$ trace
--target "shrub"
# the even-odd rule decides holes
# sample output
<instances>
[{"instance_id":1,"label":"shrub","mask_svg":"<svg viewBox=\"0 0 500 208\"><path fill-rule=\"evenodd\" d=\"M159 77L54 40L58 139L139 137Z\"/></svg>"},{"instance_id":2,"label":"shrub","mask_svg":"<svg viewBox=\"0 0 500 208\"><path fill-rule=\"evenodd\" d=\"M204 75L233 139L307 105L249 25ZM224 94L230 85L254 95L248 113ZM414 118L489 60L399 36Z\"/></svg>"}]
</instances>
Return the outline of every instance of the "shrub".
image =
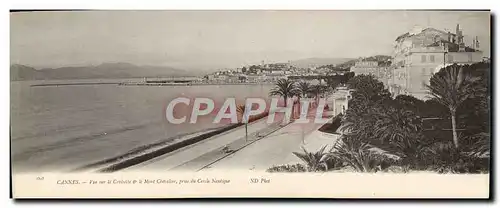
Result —
<instances>
[{"instance_id":1,"label":"shrub","mask_svg":"<svg viewBox=\"0 0 500 208\"><path fill-rule=\"evenodd\" d=\"M340 114L334 117L331 123L327 123L320 127L318 130L322 132L331 133L336 133L338 128L341 126L341 121L343 116L344 115Z\"/></svg>"},{"instance_id":2,"label":"shrub","mask_svg":"<svg viewBox=\"0 0 500 208\"><path fill-rule=\"evenodd\" d=\"M314 152L309 152L302 147L303 153L293 152L293 154L302 160L305 164L309 172L326 171L330 169L339 167L340 163L335 160L335 158L329 157L325 152L326 146L323 146L319 151L312 153Z\"/></svg>"},{"instance_id":3,"label":"shrub","mask_svg":"<svg viewBox=\"0 0 500 208\"><path fill-rule=\"evenodd\" d=\"M335 158L344 164L344 165L352 167L355 170L359 172L376 172L381 171L386 169L393 164L395 164L395 160L388 157L382 154L375 152L371 150L371 146L364 142L356 136L343 136L335 143L330 154L331 157Z\"/></svg>"},{"instance_id":4,"label":"shrub","mask_svg":"<svg viewBox=\"0 0 500 208\"><path fill-rule=\"evenodd\" d=\"M488 154L489 156L491 143L490 142L490 134L488 133L483 132L469 136L464 139L469 140L471 144L466 147L469 147L463 150L467 152L468 152L469 156L482 157Z\"/></svg>"},{"instance_id":5,"label":"shrub","mask_svg":"<svg viewBox=\"0 0 500 208\"><path fill-rule=\"evenodd\" d=\"M468 173L488 173L489 171L489 163L488 159L484 158L469 157L467 156L461 158L457 161L451 162L443 162L439 163L429 166L428 170L435 171L439 173L453 173L457 174Z\"/></svg>"},{"instance_id":6,"label":"shrub","mask_svg":"<svg viewBox=\"0 0 500 208\"><path fill-rule=\"evenodd\" d=\"M286 165L282 165L274 166L270 168L267 169L266 172L307 172L307 168L305 165L301 164L295 164L291 165L287 164Z\"/></svg>"},{"instance_id":7,"label":"shrub","mask_svg":"<svg viewBox=\"0 0 500 208\"><path fill-rule=\"evenodd\" d=\"M439 142L441 143L436 143L429 147L426 151L428 152L426 160L428 164L427 170L431 170L440 173L480 173L489 172L489 158L481 158L459 150L454 147L453 143L449 142L445 143Z\"/></svg>"}]
</instances>

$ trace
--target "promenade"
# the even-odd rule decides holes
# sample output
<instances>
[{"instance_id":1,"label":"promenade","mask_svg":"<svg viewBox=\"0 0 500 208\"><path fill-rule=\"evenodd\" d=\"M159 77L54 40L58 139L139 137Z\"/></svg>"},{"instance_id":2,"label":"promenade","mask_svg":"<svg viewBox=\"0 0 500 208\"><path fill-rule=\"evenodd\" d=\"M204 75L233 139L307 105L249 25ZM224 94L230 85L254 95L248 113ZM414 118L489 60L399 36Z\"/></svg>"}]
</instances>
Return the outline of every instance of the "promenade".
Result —
<instances>
[{"instance_id":1,"label":"promenade","mask_svg":"<svg viewBox=\"0 0 500 208\"><path fill-rule=\"evenodd\" d=\"M214 154L214 157L217 157L216 152L224 153L221 151L226 145L230 149L235 149L252 141L251 139L256 137L257 132L262 132L268 130L270 125L267 122L267 118L263 118L248 125L248 135L249 140L247 141L245 137L245 126L241 126L232 130L223 133L194 144L179 149L143 163L128 168L122 171L151 170L166 170L177 169L184 164L203 156L207 154ZM272 124L271 128L277 128L277 124ZM230 143L233 146L229 147ZM277 116L275 117L279 118L281 117Z\"/></svg>"},{"instance_id":2,"label":"promenade","mask_svg":"<svg viewBox=\"0 0 500 208\"><path fill-rule=\"evenodd\" d=\"M264 171L268 168L274 165L293 163L300 162L292 152L302 152L301 146L318 146L318 141L321 143L330 143L330 141L320 140L313 133L325 123L318 123L310 122L305 124L293 122L286 124L278 123L268 124L267 119L263 119L249 125L248 130L248 140L245 136L245 131L244 126L240 127L203 141L177 150L154 159L123 170L122 171L208 171L216 170L217 171L245 170L254 171ZM308 118L313 119L314 114L309 114Z\"/></svg>"}]
</instances>

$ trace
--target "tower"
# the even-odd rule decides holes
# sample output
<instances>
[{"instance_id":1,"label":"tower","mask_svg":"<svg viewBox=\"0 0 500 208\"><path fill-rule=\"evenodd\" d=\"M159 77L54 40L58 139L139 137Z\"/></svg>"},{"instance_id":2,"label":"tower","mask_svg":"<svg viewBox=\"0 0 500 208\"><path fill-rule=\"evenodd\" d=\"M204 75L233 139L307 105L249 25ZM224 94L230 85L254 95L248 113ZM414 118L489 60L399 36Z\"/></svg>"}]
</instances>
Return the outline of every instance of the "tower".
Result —
<instances>
[{"instance_id":1,"label":"tower","mask_svg":"<svg viewBox=\"0 0 500 208\"><path fill-rule=\"evenodd\" d=\"M473 49L477 48L476 47L476 37L473 37L472 44Z\"/></svg>"},{"instance_id":2,"label":"tower","mask_svg":"<svg viewBox=\"0 0 500 208\"><path fill-rule=\"evenodd\" d=\"M475 49L479 49L480 48L479 39L478 41L478 36L475 37L474 47Z\"/></svg>"},{"instance_id":3,"label":"tower","mask_svg":"<svg viewBox=\"0 0 500 208\"><path fill-rule=\"evenodd\" d=\"M457 37L456 41L458 42L456 42L458 45L460 53L461 52L465 51L465 43L463 41L463 37L464 37L461 30L460 29L459 23L458 25L457 23L456 30L456 35Z\"/></svg>"}]
</instances>

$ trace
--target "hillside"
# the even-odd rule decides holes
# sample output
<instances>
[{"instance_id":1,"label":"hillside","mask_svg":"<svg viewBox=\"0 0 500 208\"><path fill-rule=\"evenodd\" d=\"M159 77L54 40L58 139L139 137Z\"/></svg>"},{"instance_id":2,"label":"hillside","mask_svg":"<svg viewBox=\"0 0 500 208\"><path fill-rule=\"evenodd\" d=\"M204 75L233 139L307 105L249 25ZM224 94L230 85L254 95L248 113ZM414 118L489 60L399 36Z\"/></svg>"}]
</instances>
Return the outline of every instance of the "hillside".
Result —
<instances>
[{"instance_id":1,"label":"hillside","mask_svg":"<svg viewBox=\"0 0 500 208\"><path fill-rule=\"evenodd\" d=\"M31 67L26 66L17 64L13 64L15 65L11 65L10 70L10 80L13 81L32 80L36 80L37 78L37 70Z\"/></svg>"},{"instance_id":2,"label":"hillside","mask_svg":"<svg viewBox=\"0 0 500 208\"><path fill-rule=\"evenodd\" d=\"M46 80L69 79L109 79L155 77L184 76L193 76L194 74L184 70L176 69L170 67L158 66L138 66L127 63L106 63L95 66L69 67L49 68L41 69L37 70L31 67L15 64L10 67L11 73L11 81L24 80Z\"/></svg>"},{"instance_id":3,"label":"hillside","mask_svg":"<svg viewBox=\"0 0 500 208\"><path fill-rule=\"evenodd\" d=\"M391 64L391 61L392 57L385 55L376 55L374 56L366 57L361 60L368 61L376 61L382 66L387 66ZM352 59L337 65L337 67L342 68L346 68L346 69L351 67L360 59Z\"/></svg>"},{"instance_id":4,"label":"hillside","mask_svg":"<svg viewBox=\"0 0 500 208\"><path fill-rule=\"evenodd\" d=\"M302 68L317 67L327 65L334 65L343 63L354 59L350 58L310 58L306 59L302 59L293 61L291 61L291 65L296 66L294 67Z\"/></svg>"}]
</instances>

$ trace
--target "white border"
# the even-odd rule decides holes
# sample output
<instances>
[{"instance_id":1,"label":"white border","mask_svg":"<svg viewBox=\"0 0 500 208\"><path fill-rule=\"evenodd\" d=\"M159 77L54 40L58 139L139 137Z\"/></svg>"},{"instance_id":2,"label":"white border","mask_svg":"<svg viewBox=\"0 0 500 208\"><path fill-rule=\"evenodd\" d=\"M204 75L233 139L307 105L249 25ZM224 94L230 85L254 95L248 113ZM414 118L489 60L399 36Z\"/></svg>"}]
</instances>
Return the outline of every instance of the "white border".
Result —
<instances>
[{"instance_id":1,"label":"white border","mask_svg":"<svg viewBox=\"0 0 500 208\"><path fill-rule=\"evenodd\" d=\"M46 0L42 1L30 0L21 0L17 1L11 1L9 5L11 9L102 9L130 9L134 10L141 9L151 9L155 10L170 9L266 9L276 9L280 10L287 9L297 9L301 10L308 9L333 10L331 9L352 10L367 9L371 10L376 9L486 9L494 7L494 1L482 0L477 0L468 2L460 1L440 1L430 0L408 1L377 0L379 1L365 0L333 1L315 0L259 0L247 1L225 0L175 0L165 1L159 0L149 1L123 0L110 1L96 0L81 1L73 0Z\"/></svg>"}]
</instances>

